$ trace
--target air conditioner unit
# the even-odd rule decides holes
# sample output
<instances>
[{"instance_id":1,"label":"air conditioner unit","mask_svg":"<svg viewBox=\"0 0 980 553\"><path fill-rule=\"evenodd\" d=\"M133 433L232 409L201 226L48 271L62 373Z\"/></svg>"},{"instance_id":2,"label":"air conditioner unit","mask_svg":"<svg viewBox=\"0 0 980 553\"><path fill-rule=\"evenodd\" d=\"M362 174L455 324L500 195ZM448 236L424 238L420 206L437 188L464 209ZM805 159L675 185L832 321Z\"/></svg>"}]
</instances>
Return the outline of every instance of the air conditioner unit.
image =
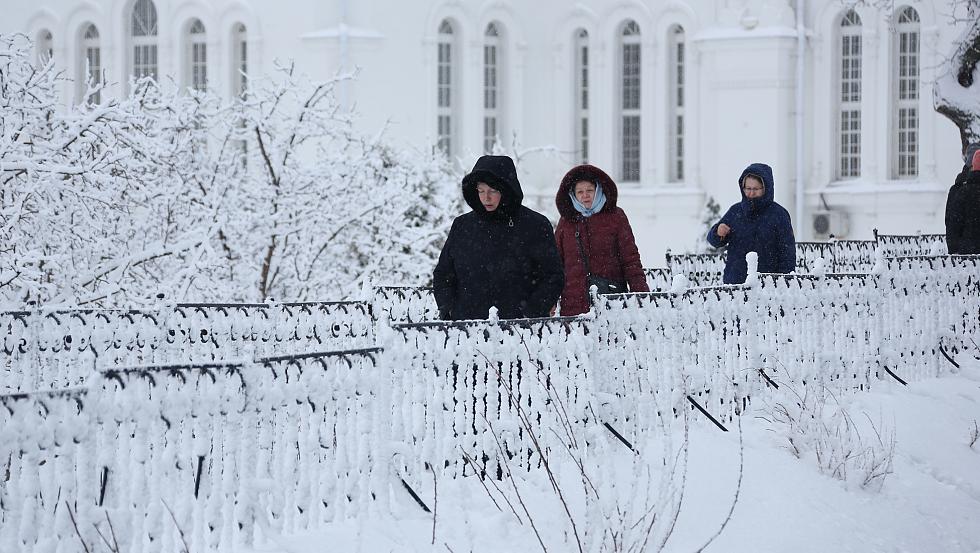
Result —
<instances>
[{"instance_id":1,"label":"air conditioner unit","mask_svg":"<svg viewBox=\"0 0 980 553\"><path fill-rule=\"evenodd\" d=\"M848 219L845 213L838 211L816 211L811 214L811 230L814 240L828 240L831 236L839 238L845 237L848 231Z\"/></svg>"}]
</instances>

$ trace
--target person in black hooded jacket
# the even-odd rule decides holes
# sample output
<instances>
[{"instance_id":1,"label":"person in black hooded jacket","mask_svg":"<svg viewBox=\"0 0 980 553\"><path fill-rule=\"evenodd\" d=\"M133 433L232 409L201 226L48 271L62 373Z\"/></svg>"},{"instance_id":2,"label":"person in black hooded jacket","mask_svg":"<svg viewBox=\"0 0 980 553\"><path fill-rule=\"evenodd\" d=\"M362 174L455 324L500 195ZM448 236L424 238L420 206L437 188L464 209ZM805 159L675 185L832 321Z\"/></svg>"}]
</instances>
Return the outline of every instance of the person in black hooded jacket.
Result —
<instances>
[{"instance_id":1,"label":"person in black hooded jacket","mask_svg":"<svg viewBox=\"0 0 980 553\"><path fill-rule=\"evenodd\" d=\"M956 178L948 194L945 215L947 249L950 254L980 254L980 156L980 143L974 143L969 145L966 151L964 168Z\"/></svg>"},{"instance_id":2,"label":"person in black hooded jacket","mask_svg":"<svg viewBox=\"0 0 980 553\"><path fill-rule=\"evenodd\" d=\"M513 160L506 156L482 156L462 181L463 196L472 211L455 218L433 274L433 288L440 315L443 320L487 319L491 307L496 307L500 319L545 317L556 303L563 289L564 275L551 223L546 217L522 205L523 193Z\"/></svg>"}]
</instances>

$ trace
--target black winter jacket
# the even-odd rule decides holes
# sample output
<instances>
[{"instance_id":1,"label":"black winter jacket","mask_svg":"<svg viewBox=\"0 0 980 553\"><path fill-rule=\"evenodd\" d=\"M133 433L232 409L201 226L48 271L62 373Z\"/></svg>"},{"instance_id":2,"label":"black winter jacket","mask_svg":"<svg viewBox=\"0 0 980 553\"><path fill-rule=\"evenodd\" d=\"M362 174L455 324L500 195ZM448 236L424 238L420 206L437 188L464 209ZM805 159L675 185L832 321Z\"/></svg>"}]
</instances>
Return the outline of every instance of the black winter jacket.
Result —
<instances>
[{"instance_id":1,"label":"black winter jacket","mask_svg":"<svg viewBox=\"0 0 980 553\"><path fill-rule=\"evenodd\" d=\"M497 307L500 319L545 317L558 300L564 284L563 268L557 249L552 225L546 217L522 205L523 194L513 161L505 156L482 156L462 182L463 195L472 211L455 219L433 274L434 293L441 318L447 320L487 319L490 307ZM495 211L487 212L480 201L476 189L478 182L483 182L501 191L501 203Z\"/></svg>"},{"instance_id":2,"label":"black winter jacket","mask_svg":"<svg viewBox=\"0 0 980 553\"><path fill-rule=\"evenodd\" d=\"M947 247L950 254L980 254L980 171L971 171L966 167L957 177L954 184L950 189L947 199L945 218Z\"/></svg>"}]
</instances>

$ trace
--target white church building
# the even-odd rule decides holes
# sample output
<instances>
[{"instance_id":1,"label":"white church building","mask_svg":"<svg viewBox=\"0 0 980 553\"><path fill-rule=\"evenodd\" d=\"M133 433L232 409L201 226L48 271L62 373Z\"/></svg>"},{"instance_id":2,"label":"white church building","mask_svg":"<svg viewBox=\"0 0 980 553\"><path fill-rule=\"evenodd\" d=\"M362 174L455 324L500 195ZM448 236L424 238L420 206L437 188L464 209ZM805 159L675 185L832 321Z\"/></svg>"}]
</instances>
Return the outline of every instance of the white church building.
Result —
<instances>
[{"instance_id":1,"label":"white church building","mask_svg":"<svg viewBox=\"0 0 980 553\"><path fill-rule=\"evenodd\" d=\"M849 3L841 0L165 0L1 0L0 33L21 32L35 40L40 60L51 56L75 83L65 94L66 103L80 96L87 72L107 75L107 94L122 94L131 75L150 75L231 96L247 87L246 75L271 74L278 61L294 60L299 70L318 80L357 68L358 78L341 86L340 101L355 110L364 133L384 131L394 143L416 149L442 148L465 171L479 155L497 148L517 155L528 204L554 216L554 192L563 174L576 163L589 162L606 170L619 184L621 205L630 217L647 266L662 266L664 250L689 251L703 243L702 211L710 196L725 208L739 199L736 179L752 161L771 164L776 180L776 199L792 214L798 240L821 240L831 235L871 239L873 227L885 233L942 232L946 193L962 163L957 127L933 110L932 83L959 30L949 21L947 0Z\"/></svg>"}]
</instances>

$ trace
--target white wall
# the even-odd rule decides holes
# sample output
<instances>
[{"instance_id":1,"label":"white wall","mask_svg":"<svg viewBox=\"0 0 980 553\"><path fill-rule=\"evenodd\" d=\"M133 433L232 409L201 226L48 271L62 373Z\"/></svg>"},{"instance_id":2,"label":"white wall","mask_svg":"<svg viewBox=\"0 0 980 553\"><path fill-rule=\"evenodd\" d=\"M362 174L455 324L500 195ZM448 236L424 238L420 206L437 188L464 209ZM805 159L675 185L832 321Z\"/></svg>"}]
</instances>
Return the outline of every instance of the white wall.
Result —
<instances>
[{"instance_id":1,"label":"white wall","mask_svg":"<svg viewBox=\"0 0 980 553\"><path fill-rule=\"evenodd\" d=\"M468 169L482 149L482 34L490 20L501 24L505 70L502 79L504 129L516 132L521 149L542 149L524 154L520 172L530 203L554 214L553 193L562 175L573 165L573 31L584 27L590 34L591 161L618 177L618 28L630 18L641 26L642 84L641 183L621 185L621 205L630 215L646 266L662 266L664 249L690 250L700 238L700 210L709 194L725 208L739 198L735 180L749 162L766 162L774 167L777 200L793 213L795 194L795 19L792 0L691 0L666 3L649 0L516 1L430 0L409 3L377 0L289 1L241 0L159 0L161 70L182 79L181 28L192 17L200 17L208 27L211 83L222 93L230 93L231 58L230 29L235 22L245 22L249 33L250 73L270 73L277 61L295 60L300 70L320 79L335 75L343 64L360 69L358 80L341 86L341 98L358 111L364 131L380 132L410 148L429 149L436 137L436 29L447 16L456 23L459 35L459 163ZM806 116L804 169L807 213L827 206L847 212L851 221L848 237L870 238L873 227L889 233L942 232L946 190L960 166L958 133L953 125L932 110L931 69L945 53L957 32L943 20L945 0L911 1L921 17L920 176L899 182L890 178L892 39L888 14L861 6L863 34L862 178L836 181L836 26L843 8L838 0L807 1ZM87 20L99 24L110 81L124 80L130 50L125 37L131 0L38 0L5 6L0 32L21 31L33 36L44 27L54 32L55 58L72 76L78 69L77 34ZM668 27L682 24L686 33L686 174L683 182L668 183ZM808 219L794 222L798 239L809 239Z\"/></svg>"}]
</instances>

